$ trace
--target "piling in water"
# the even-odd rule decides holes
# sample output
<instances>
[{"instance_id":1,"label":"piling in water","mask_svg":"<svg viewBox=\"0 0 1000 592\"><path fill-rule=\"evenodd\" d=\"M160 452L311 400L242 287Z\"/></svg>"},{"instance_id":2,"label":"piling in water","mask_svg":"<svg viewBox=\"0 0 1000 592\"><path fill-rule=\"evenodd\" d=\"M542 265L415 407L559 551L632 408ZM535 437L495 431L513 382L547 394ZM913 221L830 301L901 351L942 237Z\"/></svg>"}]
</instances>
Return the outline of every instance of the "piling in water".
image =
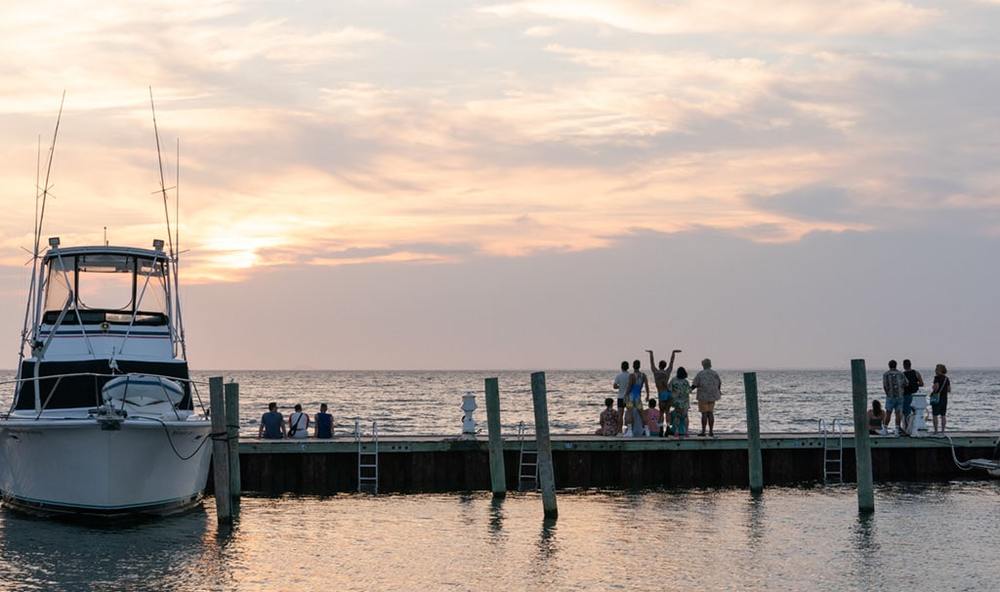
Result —
<instances>
[{"instance_id":1,"label":"piling in water","mask_svg":"<svg viewBox=\"0 0 1000 592\"><path fill-rule=\"evenodd\" d=\"M232 509L234 514L238 514L241 490L239 454L239 383L231 382L224 385L228 460L229 491L232 502Z\"/></svg>"},{"instance_id":2,"label":"piling in water","mask_svg":"<svg viewBox=\"0 0 1000 592\"><path fill-rule=\"evenodd\" d=\"M492 493L494 497L504 497L506 493L506 477L504 460L503 443L501 432L500 405L498 378L485 378L485 392L489 442L489 453L491 484Z\"/></svg>"},{"instance_id":3,"label":"piling in water","mask_svg":"<svg viewBox=\"0 0 1000 592\"><path fill-rule=\"evenodd\" d=\"M744 373L744 378L746 405L746 419L748 438L748 451L749 485L751 493L758 494L763 491L763 473L759 419L757 377L755 372Z\"/></svg>"},{"instance_id":4,"label":"piling in water","mask_svg":"<svg viewBox=\"0 0 1000 592\"><path fill-rule=\"evenodd\" d=\"M232 519L232 509L230 489L229 460L229 452L226 438L220 437L226 434L226 414L224 398L223 377L210 377L209 382L211 418L212 430L212 451L213 481L218 523L230 523Z\"/></svg>"},{"instance_id":5,"label":"piling in water","mask_svg":"<svg viewBox=\"0 0 1000 592\"><path fill-rule=\"evenodd\" d=\"M852 377L855 456L856 460L857 488L859 511L865 513L874 511L873 477L872 470L871 444L867 422L867 414L868 402L866 365L864 359L855 359L851 361Z\"/></svg>"},{"instance_id":6,"label":"piling in water","mask_svg":"<svg viewBox=\"0 0 1000 592\"><path fill-rule=\"evenodd\" d=\"M538 473L542 494L544 514L545 518L556 519L558 514L556 500L552 454L547 407L547 396L544 372L536 372L531 375L531 382L533 401L537 450Z\"/></svg>"}]
</instances>

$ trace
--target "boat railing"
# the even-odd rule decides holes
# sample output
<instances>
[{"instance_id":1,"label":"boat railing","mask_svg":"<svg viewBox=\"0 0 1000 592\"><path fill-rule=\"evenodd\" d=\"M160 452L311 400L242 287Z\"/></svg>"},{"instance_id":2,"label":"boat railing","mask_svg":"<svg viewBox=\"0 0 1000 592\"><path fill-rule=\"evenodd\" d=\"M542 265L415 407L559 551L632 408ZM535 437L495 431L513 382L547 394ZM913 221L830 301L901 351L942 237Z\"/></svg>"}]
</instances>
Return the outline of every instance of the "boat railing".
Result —
<instances>
[{"instance_id":1,"label":"boat railing","mask_svg":"<svg viewBox=\"0 0 1000 592\"><path fill-rule=\"evenodd\" d=\"M150 377L166 379L189 384L194 392L195 397L202 412L207 413L197 385L208 385L209 381L184 378L146 372L109 373L93 372L76 372L24 378L0 380L0 385L7 384L17 384L55 379L56 382L39 409L35 419L40 419L41 413L45 411L50 401L57 390L63 378L78 377L98 377L115 378L137 374ZM15 397L5 417L9 417L13 413L17 398ZM177 412L176 406L173 411Z\"/></svg>"}]
</instances>

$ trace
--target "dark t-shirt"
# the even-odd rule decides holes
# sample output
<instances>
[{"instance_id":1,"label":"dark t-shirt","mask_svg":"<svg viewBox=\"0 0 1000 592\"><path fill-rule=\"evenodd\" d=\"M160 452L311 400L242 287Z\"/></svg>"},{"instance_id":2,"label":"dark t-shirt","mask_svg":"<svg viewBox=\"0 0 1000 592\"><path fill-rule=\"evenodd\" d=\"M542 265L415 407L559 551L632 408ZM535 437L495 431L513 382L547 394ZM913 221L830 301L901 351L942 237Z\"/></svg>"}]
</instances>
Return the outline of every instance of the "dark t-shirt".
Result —
<instances>
[{"instance_id":1,"label":"dark t-shirt","mask_svg":"<svg viewBox=\"0 0 1000 592\"><path fill-rule=\"evenodd\" d=\"M935 375L933 383L935 392L936 391L940 397L946 397L950 389L950 381L946 382L947 378L946 376L938 374L939 375Z\"/></svg>"},{"instance_id":2,"label":"dark t-shirt","mask_svg":"<svg viewBox=\"0 0 1000 592\"><path fill-rule=\"evenodd\" d=\"M281 429L280 429L283 419L281 412L270 412L270 411L263 414L261 418L261 423L264 428L264 432L263 437L267 439L282 439Z\"/></svg>"},{"instance_id":3,"label":"dark t-shirt","mask_svg":"<svg viewBox=\"0 0 1000 592\"><path fill-rule=\"evenodd\" d=\"M904 391L905 394L911 395L917 393L919 389L918 382L918 374L916 370L911 369L904 371L904 375L907 379L908 383Z\"/></svg>"},{"instance_id":4,"label":"dark t-shirt","mask_svg":"<svg viewBox=\"0 0 1000 592\"><path fill-rule=\"evenodd\" d=\"M325 413L317 412L314 417L316 428L316 438L332 438L332 415L329 413Z\"/></svg>"}]
</instances>

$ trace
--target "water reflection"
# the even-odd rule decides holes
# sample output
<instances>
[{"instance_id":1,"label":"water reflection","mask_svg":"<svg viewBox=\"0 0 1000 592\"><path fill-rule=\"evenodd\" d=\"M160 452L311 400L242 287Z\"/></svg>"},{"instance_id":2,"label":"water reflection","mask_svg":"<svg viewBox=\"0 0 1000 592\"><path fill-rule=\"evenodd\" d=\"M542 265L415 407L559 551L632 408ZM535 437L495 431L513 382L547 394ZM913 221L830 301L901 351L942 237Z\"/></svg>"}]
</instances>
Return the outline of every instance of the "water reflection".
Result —
<instances>
[{"instance_id":1,"label":"water reflection","mask_svg":"<svg viewBox=\"0 0 1000 592\"><path fill-rule=\"evenodd\" d=\"M33 590L76 590L86 588L117 588L116 583L126 582L133 589L189 589L194 578L190 570L191 565L210 565L218 563L207 559L205 554L212 555L211 534L208 529L206 513L201 509L167 519L125 524L78 524L36 518L5 509L0 514L0 582L17 582L18 589Z\"/></svg>"},{"instance_id":2,"label":"water reflection","mask_svg":"<svg viewBox=\"0 0 1000 592\"><path fill-rule=\"evenodd\" d=\"M490 507L489 532L491 536L490 541L496 543L503 540L502 531L503 527L504 515L503 508L505 497L494 497L491 498Z\"/></svg>"},{"instance_id":3,"label":"water reflection","mask_svg":"<svg viewBox=\"0 0 1000 592\"><path fill-rule=\"evenodd\" d=\"M763 494L752 494L746 505L746 529L750 551L755 554L760 551L762 547L761 543L765 538L765 522L764 518L765 500Z\"/></svg>"},{"instance_id":4,"label":"water reflection","mask_svg":"<svg viewBox=\"0 0 1000 592\"><path fill-rule=\"evenodd\" d=\"M641 493L591 492L560 495L560 520L543 520L540 496L516 493L494 500L490 494L245 498L239 524L227 536L219 536L211 499L203 511L155 522L118 528L81 527L0 513L0 590L150 589L179 591L304 589L339 590L545 590L618 589L641 590L871 590L887 585L895 589L995 589L996 540L1000 539L1000 512L996 511L999 489L994 482L923 487L878 487L876 493L877 515L858 516L854 488L768 488L762 497L748 497L745 490L657 491Z\"/></svg>"},{"instance_id":5,"label":"water reflection","mask_svg":"<svg viewBox=\"0 0 1000 592\"><path fill-rule=\"evenodd\" d=\"M557 520L553 518L544 518L542 522L542 526L539 539L538 548L539 559L545 561L551 559L555 554L557 550L556 538L557 524Z\"/></svg>"}]
</instances>

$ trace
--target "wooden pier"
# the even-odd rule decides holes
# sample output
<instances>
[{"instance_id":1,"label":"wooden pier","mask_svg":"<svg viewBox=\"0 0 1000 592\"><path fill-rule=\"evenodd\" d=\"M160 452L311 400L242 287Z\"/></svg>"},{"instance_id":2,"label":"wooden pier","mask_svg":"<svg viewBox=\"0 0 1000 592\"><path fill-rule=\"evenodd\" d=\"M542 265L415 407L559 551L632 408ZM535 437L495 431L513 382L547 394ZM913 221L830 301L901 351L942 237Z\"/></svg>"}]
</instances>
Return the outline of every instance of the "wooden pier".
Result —
<instances>
[{"instance_id":1,"label":"wooden pier","mask_svg":"<svg viewBox=\"0 0 1000 592\"><path fill-rule=\"evenodd\" d=\"M714 438L625 438L578 435L552 435L551 444L556 486L560 490L576 488L748 487L748 443L747 434L721 434ZM353 436L341 436L328 440L276 440L242 439L239 444L240 474L243 492L266 494L296 493L320 495L357 491L358 443ZM490 463L487 438L469 439L443 436L383 436L379 437L379 491L385 493L435 492L491 490ZM955 464L948 439L936 437L907 438L874 436L870 438L874 481L945 481L954 479L987 478L984 470L962 471ZM766 433L760 435L764 485L822 483L824 454L822 433ZM992 458L999 432L952 432L958 459ZM507 489L517 490L520 442L506 435L503 444ZM843 478L851 483L855 478L854 435L844 434ZM368 439L362 439L362 446L370 446Z\"/></svg>"}]
</instances>

